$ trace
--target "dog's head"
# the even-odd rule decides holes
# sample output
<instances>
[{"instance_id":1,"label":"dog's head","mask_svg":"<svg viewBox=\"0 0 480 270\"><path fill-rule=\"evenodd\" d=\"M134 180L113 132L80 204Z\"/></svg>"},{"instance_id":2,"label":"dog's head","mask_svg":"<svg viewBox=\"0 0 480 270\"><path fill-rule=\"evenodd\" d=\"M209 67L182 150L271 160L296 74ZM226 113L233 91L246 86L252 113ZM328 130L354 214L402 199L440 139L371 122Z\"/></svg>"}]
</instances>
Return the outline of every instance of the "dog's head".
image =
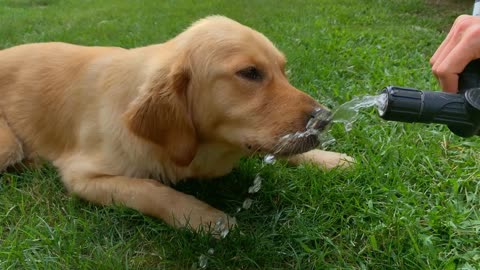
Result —
<instances>
[{"instance_id":1,"label":"dog's head","mask_svg":"<svg viewBox=\"0 0 480 270\"><path fill-rule=\"evenodd\" d=\"M257 152L284 154L293 154L308 151L319 144L317 136L311 135L296 139L279 149L279 144L282 138L289 134L305 131L308 122L320 113L325 116L317 122L316 129L323 129L329 120L329 111L306 94L289 84L285 74L286 58L264 35L225 17L213 16L199 21L164 45L171 51L145 85L141 95L130 108L126 115L128 126L135 134L152 141L165 148L175 162L180 165L187 165L194 159L198 142L221 142L249 152Z\"/></svg>"}]
</instances>

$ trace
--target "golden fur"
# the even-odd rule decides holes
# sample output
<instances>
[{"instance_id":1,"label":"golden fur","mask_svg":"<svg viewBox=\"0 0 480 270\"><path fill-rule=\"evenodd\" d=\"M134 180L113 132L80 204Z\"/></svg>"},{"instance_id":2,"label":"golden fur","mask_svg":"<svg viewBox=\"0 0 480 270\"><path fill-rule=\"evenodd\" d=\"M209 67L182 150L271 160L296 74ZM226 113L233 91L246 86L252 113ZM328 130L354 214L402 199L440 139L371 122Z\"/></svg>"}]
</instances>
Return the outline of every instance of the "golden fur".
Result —
<instances>
[{"instance_id":1,"label":"golden fur","mask_svg":"<svg viewBox=\"0 0 480 270\"><path fill-rule=\"evenodd\" d=\"M87 47L61 43L44 43L21 45L0 51L0 171L23 160L41 158L51 161L58 169L68 191L86 200L103 205L117 203L157 217L174 226L191 226L195 229L214 223L220 218L228 219L230 227L234 223L228 216L193 197L174 190L167 185L188 178L208 178L226 175L242 156L258 152L274 152L280 138L290 133L304 130L313 112L323 107L310 97L289 84L284 73L285 58L265 36L226 17L212 16L197 22L181 34L162 44L132 49L109 47ZM342 154L311 149L317 145L310 139L285 148L281 154L295 163L312 162L328 168L344 164L352 159ZM256 77L252 67L261 72L261 78Z\"/></svg>"}]
</instances>

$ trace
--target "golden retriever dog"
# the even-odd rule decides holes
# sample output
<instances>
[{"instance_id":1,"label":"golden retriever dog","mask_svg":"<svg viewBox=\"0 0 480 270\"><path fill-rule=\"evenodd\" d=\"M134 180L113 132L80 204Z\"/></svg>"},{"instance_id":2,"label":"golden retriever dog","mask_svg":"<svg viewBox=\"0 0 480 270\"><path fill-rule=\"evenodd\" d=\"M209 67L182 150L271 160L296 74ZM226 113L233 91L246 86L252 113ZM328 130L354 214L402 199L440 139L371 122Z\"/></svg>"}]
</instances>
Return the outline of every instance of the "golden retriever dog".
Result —
<instances>
[{"instance_id":1,"label":"golden retriever dog","mask_svg":"<svg viewBox=\"0 0 480 270\"><path fill-rule=\"evenodd\" d=\"M279 143L285 135L304 131L310 119L320 119L314 128L320 131L330 120L328 110L308 95L290 85L285 74L285 57L265 36L233 20L220 16L210 16L196 22L183 32L162 44L130 49L114 47L88 47L56 42L20 45L0 51L0 171L19 162L39 159L51 161L58 170L68 192L91 202L102 205L118 204L158 218L175 227L187 227L197 230L222 221L230 227L236 222L224 213L189 195L177 191L168 185L184 179L198 179L218 177L229 173L242 156L260 153L275 153L295 164L310 162L326 168L345 165L353 159L343 154L314 149L319 143L316 135L299 136L277 150Z\"/></svg>"}]
</instances>

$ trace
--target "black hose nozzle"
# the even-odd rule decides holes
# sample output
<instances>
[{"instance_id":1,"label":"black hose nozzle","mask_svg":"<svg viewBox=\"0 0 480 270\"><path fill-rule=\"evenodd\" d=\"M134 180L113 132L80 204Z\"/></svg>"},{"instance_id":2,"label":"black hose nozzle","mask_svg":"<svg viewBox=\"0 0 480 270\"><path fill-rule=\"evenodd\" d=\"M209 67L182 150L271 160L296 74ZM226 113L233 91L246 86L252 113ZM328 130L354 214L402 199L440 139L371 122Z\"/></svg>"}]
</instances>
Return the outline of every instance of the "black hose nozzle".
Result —
<instances>
[{"instance_id":1,"label":"black hose nozzle","mask_svg":"<svg viewBox=\"0 0 480 270\"><path fill-rule=\"evenodd\" d=\"M425 123L435 123L447 125L452 132L457 135L463 137L470 137L476 135L480 135L480 88L476 88L470 89L460 94L456 94L434 91L424 91L411 88L388 86L382 92L385 102L379 109L379 114L383 119L388 120L412 123L414 122Z\"/></svg>"}]
</instances>

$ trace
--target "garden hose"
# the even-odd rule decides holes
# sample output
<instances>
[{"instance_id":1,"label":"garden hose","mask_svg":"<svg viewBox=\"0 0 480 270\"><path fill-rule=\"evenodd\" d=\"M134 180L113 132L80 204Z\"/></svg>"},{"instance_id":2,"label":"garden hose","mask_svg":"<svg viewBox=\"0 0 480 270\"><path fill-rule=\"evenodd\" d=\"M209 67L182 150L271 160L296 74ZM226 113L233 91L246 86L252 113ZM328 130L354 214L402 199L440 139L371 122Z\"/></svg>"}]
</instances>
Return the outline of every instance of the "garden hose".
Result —
<instances>
[{"instance_id":1,"label":"garden hose","mask_svg":"<svg viewBox=\"0 0 480 270\"><path fill-rule=\"evenodd\" d=\"M379 106L379 113L380 117L386 120L405 122L433 123L444 124L455 134L462 137L470 137L476 135L480 135L480 59L476 59L469 63L459 76L459 92L454 94L436 91L428 91L402 87L393 86L389 86L383 89L381 93L384 103ZM473 12L474 16L480 16L480 0L476 0Z\"/></svg>"}]
</instances>

